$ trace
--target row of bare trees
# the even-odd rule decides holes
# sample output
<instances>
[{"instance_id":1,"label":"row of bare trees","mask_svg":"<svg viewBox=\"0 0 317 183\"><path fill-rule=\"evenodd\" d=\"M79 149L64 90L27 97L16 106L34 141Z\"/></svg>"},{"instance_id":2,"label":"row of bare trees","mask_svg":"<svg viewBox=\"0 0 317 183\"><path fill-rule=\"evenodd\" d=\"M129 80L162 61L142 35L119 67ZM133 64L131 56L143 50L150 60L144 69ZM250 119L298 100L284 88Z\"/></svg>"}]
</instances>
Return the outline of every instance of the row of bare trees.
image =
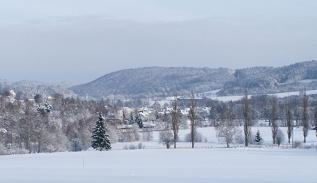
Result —
<instances>
[{"instance_id":1,"label":"row of bare trees","mask_svg":"<svg viewBox=\"0 0 317 183\"><path fill-rule=\"evenodd\" d=\"M279 144L279 132L278 109L278 101L277 97L272 97L271 102L270 123L272 131L272 136L273 144ZM251 126L252 126L251 109L250 100L248 99L248 95L246 91L244 99L242 99L243 103L243 108L244 128L245 142L245 146L248 146L250 138ZM306 91L304 91L302 97L302 111L301 118L303 129L304 144L305 142L306 144L307 140L308 132L310 128L309 117L309 98L306 93ZM285 113L286 119L287 131L288 143L290 144L293 137L294 126L293 111L294 106L292 106L289 98L287 98L287 103ZM316 133L316 137L317 135L317 105L315 108L314 118L314 122Z\"/></svg>"},{"instance_id":2,"label":"row of bare trees","mask_svg":"<svg viewBox=\"0 0 317 183\"><path fill-rule=\"evenodd\" d=\"M280 128L282 121L279 117L283 112L285 116L285 124L287 128L287 140L290 145L293 141L295 123L294 125L294 111L297 107L301 110L300 119L303 130L304 143L306 143L309 129L310 129L309 112L309 98L305 92L303 92L299 106L294 105L290 98L282 99L279 100L277 97L273 96L269 98L269 105L268 118L271 129L272 138L273 144L281 145L282 133ZM238 115L234 111L234 109L237 105L237 103L230 102L224 103L223 102L218 105L218 112L212 107L210 111L215 115L217 112L217 120L214 118L213 126L215 126L218 132L218 136L223 137L228 147L239 130L235 127L240 126L235 119ZM241 101L241 110L243 122L244 145L248 147L252 139L251 129L255 120L252 114L255 110L252 105L252 100L246 89L245 95ZM189 108L188 118L190 122L190 133L191 147L194 148L196 140L197 130L196 130L198 122L197 106L194 93L192 93L191 96ZM181 117L180 107L177 101L178 101L176 96L172 103L171 120L171 125L174 147L175 149L178 138L178 134ZM313 119L316 132L317 137L317 107L315 107ZM281 109L281 101L284 101L287 100L285 107Z\"/></svg>"},{"instance_id":3,"label":"row of bare trees","mask_svg":"<svg viewBox=\"0 0 317 183\"><path fill-rule=\"evenodd\" d=\"M178 135L181 122L181 115L182 115L179 107L177 97L175 97L173 102L172 103L172 109L170 113L171 115L171 125L173 136L173 142L174 148L177 148ZM194 148L195 148L196 137L197 133L196 129L197 125L197 111L195 97L194 93L192 92L191 98L191 102L189 111L188 118L190 121L190 133L191 147ZM168 149L169 147L169 145L167 141L169 136L168 132L164 132L165 134L163 138L166 139L165 142L167 146ZM169 125L167 125L165 129L167 131L169 131ZM169 123L167 120L167 124Z\"/></svg>"}]
</instances>

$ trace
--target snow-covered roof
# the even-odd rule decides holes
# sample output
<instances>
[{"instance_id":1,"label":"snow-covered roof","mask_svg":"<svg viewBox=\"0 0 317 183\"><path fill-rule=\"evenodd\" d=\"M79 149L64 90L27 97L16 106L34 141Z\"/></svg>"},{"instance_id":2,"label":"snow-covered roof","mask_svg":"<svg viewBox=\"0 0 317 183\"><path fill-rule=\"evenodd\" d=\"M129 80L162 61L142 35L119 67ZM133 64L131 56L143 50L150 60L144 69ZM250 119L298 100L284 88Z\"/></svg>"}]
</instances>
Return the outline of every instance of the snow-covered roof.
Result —
<instances>
[{"instance_id":1,"label":"snow-covered roof","mask_svg":"<svg viewBox=\"0 0 317 183\"><path fill-rule=\"evenodd\" d=\"M7 130L3 128L0 128L0 133L5 133L3 134L7 133Z\"/></svg>"}]
</instances>

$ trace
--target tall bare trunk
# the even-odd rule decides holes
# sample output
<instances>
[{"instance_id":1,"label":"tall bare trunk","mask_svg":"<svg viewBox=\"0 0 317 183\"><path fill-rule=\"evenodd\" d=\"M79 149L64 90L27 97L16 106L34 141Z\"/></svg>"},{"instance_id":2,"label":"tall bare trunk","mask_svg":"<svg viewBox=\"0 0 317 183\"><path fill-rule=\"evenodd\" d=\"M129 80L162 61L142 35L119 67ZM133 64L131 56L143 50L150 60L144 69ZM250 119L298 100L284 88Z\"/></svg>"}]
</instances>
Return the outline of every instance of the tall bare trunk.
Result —
<instances>
[{"instance_id":1,"label":"tall bare trunk","mask_svg":"<svg viewBox=\"0 0 317 183\"><path fill-rule=\"evenodd\" d=\"M192 148L196 147L195 146L196 130L196 105L194 93L192 92L191 104L189 114L189 118L191 122L191 138Z\"/></svg>"},{"instance_id":2,"label":"tall bare trunk","mask_svg":"<svg viewBox=\"0 0 317 183\"><path fill-rule=\"evenodd\" d=\"M306 138L308 134L309 127L308 110L308 101L309 99L307 95L306 96L306 91L305 89L303 96L303 115L302 117L303 129L304 143L306 143Z\"/></svg>"},{"instance_id":3,"label":"tall bare trunk","mask_svg":"<svg viewBox=\"0 0 317 183\"><path fill-rule=\"evenodd\" d=\"M173 139L174 147L175 149L177 145L176 144L178 139L178 135L180 119L180 115L177 102L177 97L175 97L175 99L172 104L173 105L173 109L171 113L172 117L172 123L173 137L174 135Z\"/></svg>"},{"instance_id":4,"label":"tall bare trunk","mask_svg":"<svg viewBox=\"0 0 317 183\"><path fill-rule=\"evenodd\" d=\"M288 142L290 145L291 141L291 140L293 132L293 117L291 107L289 100L288 98L288 101L286 111L286 116L287 120L286 118L287 128Z\"/></svg>"},{"instance_id":5,"label":"tall bare trunk","mask_svg":"<svg viewBox=\"0 0 317 183\"><path fill-rule=\"evenodd\" d=\"M249 143L250 136L251 130L251 118L250 103L248 98L248 94L246 89L245 92L245 97L243 99L243 109L244 125L244 130L245 142L245 146L248 147Z\"/></svg>"},{"instance_id":6,"label":"tall bare trunk","mask_svg":"<svg viewBox=\"0 0 317 183\"><path fill-rule=\"evenodd\" d=\"M275 97L273 97L272 102L271 120L272 126L272 134L273 144L274 144L278 143L276 141L278 131L277 116L277 98Z\"/></svg>"}]
</instances>

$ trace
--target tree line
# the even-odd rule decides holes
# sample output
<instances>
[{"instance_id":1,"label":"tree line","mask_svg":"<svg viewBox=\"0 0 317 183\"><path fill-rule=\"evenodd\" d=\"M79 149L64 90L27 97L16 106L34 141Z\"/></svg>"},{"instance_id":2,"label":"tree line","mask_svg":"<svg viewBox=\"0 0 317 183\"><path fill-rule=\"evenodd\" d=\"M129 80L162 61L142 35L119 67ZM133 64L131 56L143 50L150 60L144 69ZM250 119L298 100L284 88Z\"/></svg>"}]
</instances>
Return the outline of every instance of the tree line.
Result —
<instances>
[{"instance_id":1,"label":"tree line","mask_svg":"<svg viewBox=\"0 0 317 183\"><path fill-rule=\"evenodd\" d=\"M40 95L36 95L33 99L22 100L18 100L9 92L0 96L0 154L53 152L64 151L76 151L85 150L93 146L93 137L96 133L97 125L96 121L102 121L99 126L105 125L105 136L101 138L108 140L106 144L120 140L138 140L138 129L133 129L129 131L134 137L130 134L121 132L117 129L118 125L104 120L113 114L116 114L121 108L120 106L125 104L107 100L93 101L95 100L84 100L73 98L64 98L61 94L56 94L49 98L45 98ZM295 96L283 98L279 98L272 96L256 96L250 97L246 91L242 100L234 102L223 102L206 99L204 106L196 98L193 92L186 105L176 97L171 103L168 111L166 106L153 107L154 112L152 120L156 123L157 128L163 129L160 135L160 139L169 149L172 143L175 149L179 140L179 130L187 127L186 121L189 120L190 133L188 138L191 143L191 147L195 149L195 143L200 139L196 129L205 125L201 122L205 119L210 120L208 126L214 126L217 130L217 136L224 138L228 148L229 147L238 131L237 127L243 126L244 145L248 147L251 142L251 128L259 124L256 124L257 120L262 119L268 121L270 127L272 132L272 138L273 144L279 145L281 141L280 127L287 127L287 133L288 143L292 143L293 131L295 127L301 127L303 132L303 142L306 142L309 129L316 129L317 135L317 104L315 96L308 96L305 91L299 96ZM122 117L121 124L138 124L137 128L143 128L143 122L138 112L131 112L130 117L122 110ZM181 111L186 108L190 109L185 117ZM202 107L209 107L207 113L201 111ZM259 142L260 134L257 133ZM112 149L108 147L105 149Z\"/></svg>"}]
</instances>

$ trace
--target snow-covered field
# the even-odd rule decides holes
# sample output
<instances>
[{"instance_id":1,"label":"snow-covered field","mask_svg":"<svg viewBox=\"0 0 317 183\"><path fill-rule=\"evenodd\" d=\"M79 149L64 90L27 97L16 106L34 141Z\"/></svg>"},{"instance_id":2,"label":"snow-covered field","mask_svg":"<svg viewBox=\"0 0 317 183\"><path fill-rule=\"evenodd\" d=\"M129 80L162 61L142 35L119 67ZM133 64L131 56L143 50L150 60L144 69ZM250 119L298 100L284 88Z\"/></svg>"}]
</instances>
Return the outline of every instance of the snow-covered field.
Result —
<instances>
[{"instance_id":1,"label":"snow-covered field","mask_svg":"<svg viewBox=\"0 0 317 183\"><path fill-rule=\"evenodd\" d=\"M198 95L201 95L211 99L226 102L233 101L237 101L242 99L245 96L217 96L217 92L221 91L219 90L215 90L213 91L212 91L200 94ZM298 96L300 93L300 91L293 91L291 92L285 92L270 94L268 94L266 95L275 96L279 98L282 98L290 96ZM317 90L307 90L306 93L308 95L310 95L317 94ZM306 80L302 82L308 82Z\"/></svg>"},{"instance_id":2,"label":"snow-covered field","mask_svg":"<svg viewBox=\"0 0 317 183\"><path fill-rule=\"evenodd\" d=\"M217 100L225 102L233 101L237 101L241 100L244 96L210 96L212 97L208 97L214 100ZM275 96L279 98L282 98L290 96L298 96L300 93L300 91L295 91L291 92L283 92L281 93L267 94L271 96ZM305 92L307 93L305 94L310 95L317 94L317 90L309 90Z\"/></svg>"},{"instance_id":3,"label":"snow-covered field","mask_svg":"<svg viewBox=\"0 0 317 183\"><path fill-rule=\"evenodd\" d=\"M249 149L241 148L226 149L222 148L212 148L210 149L182 149L172 150L159 149L131 150L115 150L107 152L99 152L91 151L76 153L62 153L23 155L5 156L0 156L0 182L7 183L105 183L166 183L170 182L177 183L193 183L191 182L204 183L218 182L227 183L237 183L241 182L246 183L274 183L317 183L316 173L317 155L317 150L291 150L272 148L268 149L250 148Z\"/></svg>"},{"instance_id":4,"label":"snow-covered field","mask_svg":"<svg viewBox=\"0 0 317 183\"><path fill-rule=\"evenodd\" d=\"M218 142L214 128L201 128L197 130L206 138L206 142L201 143L197 143L197 149L190 149L190 144L185 142L178 142L178 149L165 150L163 145L158 143L158 132L153 133L153 141L149 142L142 142L146 149L138 150L123 150L125 145L137 144L141 142L129 143L119 143L113 144L113 150L108 152L102 152L90 151L74 153L74 152L42 154L0 156L0 182L7 183L73 183L103 183L107 182L112 183L145 183L158 182L188 183L195 182L199 183L222 182L265 183L269 182L284 183L316 183L317 150L315 145L312 149L292 149L286 146L281 148L263 145L261 148L254 146L247 148L236 145L229 149L223 148L225 145ZM253 128L253 131L260 130L266 144L271 144L270 128L266 127ZM316 144L316 137L312 130L308 138L308 144ZM295 128L295 140L302 140L301 132L301 128ZM180 137L181 141L189 131L187 130L180 130ZM282 128L283 132L287 129Z\"/></svg>"},{"instance_id":5,"label":"snow-covered field","mask_svg":"<svg viewBox=\"0 0 317 183\"><path fill-rule=\"evenodd\" d=\"M202 135L204 143L198 144L199 147L199 145L210 148L213 147L222 147L226 146L217 138L217 133L214 127L206 127L204 128L197 128L197 131ZM263 144L266 145L271 145L272 143L272 135L271 137L272 132L270 127L252 127L252 135L255 136L256 132L259 130L263 139ZM298 127L300 128L294 128L294 142L296 141L303 142L303 131L302 127ZM310 130L307 137L307 144L317 144L317 140L316 133L314 130ZM153 141L147 144L155 145L157 149L163 145L158 144L159 140L159 132L154 132L153 135ZM187 130L180 130L179 133L179 137L180 141L184 141L185 140L185 136L190 133L190 129L185 129ZM280 128L283 132L285 138L282 144L288 144L287 139L287 128L285 127L280 127ZM190 147L190 144L186 143L179 143L181 147ZM243 127L240 127L241 134L242 136L243 131ZM141 142L146 144L148 143L146 142ZM237 146L237 144L234 145Z\"/></svg>"},{"instance_id":6,"label":"snow-covered field","mask_svg":"<svg viewBox=\"0 0 317 183\"><path fill-rule=\"evenodd\" d=\"M206 149L215 148L222 148L226 147L225 142L217 137L217 133L214 127L206 127L204 128L197 128L197 130L202 136L203 142L197 143L195 145L196 148L202 148ZM159 131L153 132L153 137L152 141L146 141L142 140L142 133L140 137L141 140L137 142L133 142L119 143L111 144L114 150L134 149L140 148L137 146L142 145L142 148L149 149L164 149L165 147L164 145L159 143ZM293 140L295 144L297 142L301 143L301 148L308 148L315 149L317 154L317 139L315 130L310 130L307 137L307 143L303 145L303 133L302 126L298 128L294 128L294 136ZM257 131L259 130L261 134L263 141L263 145L257 145L251 144L250 146L254 148L278 148L276 145L272 146L272 135L271 137L272 132L270 127L252 127L252 136L254 137ZM179 131L179 142L177 143L177 147L182 148L191 148L191 144L185 141L185 136L191 133L189 129ZM288 144L287 133L287 127L280 127L284 135L284 139L282 143L280 148L291 149L293 145ZM237 148L245 147L243 142L239 143L235 142L229 145L232 147ZM244 138L242 132L243 134L243 127L240 127L241 133L241 138Z\"/></svg>"},{"instance_id":7,"label":"snow-covered field","mask_svg":"<svg viewBox=\"0 0 317 183\"><path fill-rule=\"evenodd\" d=\"M217 96L217 92L221 91L219 90L213 90L211 91L202 93L198 93L197 96L200 97L205 97L214 100L223 101L221 102L238 101L240 100L245 96L241 95L223 96ZM290 96L296 96L300 95L301 91L293 91L291 92L285 92L269 94L266 95L275 96L279 98L282 98ZM167 98L160 100L150 100L150 103L148 104L152 105L156 102L157 102L162 106L165 104L170 104L174 99L174 97L167 97ZM317 94L317 90L308 90L307 89L306 94L309 95ZM307 81L302 81L305 82L309 82ZM253 95L249 95L250 97Z\"/></svg>"}]
</instances>

